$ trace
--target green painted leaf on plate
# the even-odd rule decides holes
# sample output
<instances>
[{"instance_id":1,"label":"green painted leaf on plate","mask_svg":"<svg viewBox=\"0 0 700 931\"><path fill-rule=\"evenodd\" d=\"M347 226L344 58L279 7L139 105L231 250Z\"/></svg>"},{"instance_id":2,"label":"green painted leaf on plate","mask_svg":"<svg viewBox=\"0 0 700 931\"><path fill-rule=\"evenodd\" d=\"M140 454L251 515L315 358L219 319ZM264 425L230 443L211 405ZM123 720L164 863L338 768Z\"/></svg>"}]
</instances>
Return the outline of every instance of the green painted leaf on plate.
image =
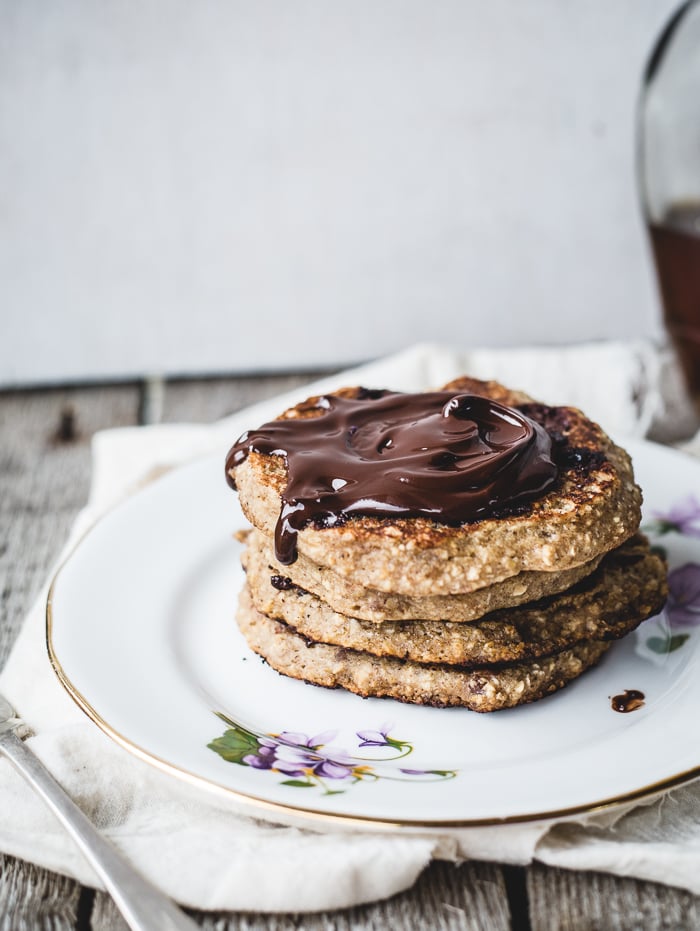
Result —
<instances>
[{"instance_id":1,"label":"green painted leaf on plate","mask_svg":"<svg viewBox=\"0 0 700 931\"><path fill-rule=\"evenodd\" d=\"M258 740L251 734L243 729L230 728L221 737L217 738L206 746L211 749L222 757L225 761L242 764L245 756L256 753L260 746Z\"/></svg>"},{"instance_id":2,"label":"green painted leaf on plate","mask_svg":"<svg viewBox=\"0 0 700 931\"><path fill-rule=\"evenodd\" d=\"M647 639L647 647L654 652L661 655L673 652L681 647L689 638L689 634L677 634L667 638L657 637L651 637Z\"/></svg>"}]
</instances>

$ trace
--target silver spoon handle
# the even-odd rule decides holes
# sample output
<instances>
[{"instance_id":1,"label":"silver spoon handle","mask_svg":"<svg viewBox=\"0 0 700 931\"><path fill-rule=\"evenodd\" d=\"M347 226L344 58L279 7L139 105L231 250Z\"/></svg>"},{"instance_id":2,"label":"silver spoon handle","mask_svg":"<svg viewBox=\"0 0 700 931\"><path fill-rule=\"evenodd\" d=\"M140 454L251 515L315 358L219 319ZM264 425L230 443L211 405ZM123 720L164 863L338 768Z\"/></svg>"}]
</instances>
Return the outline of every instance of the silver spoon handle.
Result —
<instances>
[{"instance_id":1,"label":"silver spoon handle","mask_svg":"<svg viewBox=\"0 0 700 931\"><path fill-rule=\"evenodd\" d=\"M192 931L199 927L164 895L143 878L101 834L71 799L39 760L12 731L0 732L0 750L38 793L75 841L104 884L129 927L135 931Z\"/></svg>"}]
</instances>

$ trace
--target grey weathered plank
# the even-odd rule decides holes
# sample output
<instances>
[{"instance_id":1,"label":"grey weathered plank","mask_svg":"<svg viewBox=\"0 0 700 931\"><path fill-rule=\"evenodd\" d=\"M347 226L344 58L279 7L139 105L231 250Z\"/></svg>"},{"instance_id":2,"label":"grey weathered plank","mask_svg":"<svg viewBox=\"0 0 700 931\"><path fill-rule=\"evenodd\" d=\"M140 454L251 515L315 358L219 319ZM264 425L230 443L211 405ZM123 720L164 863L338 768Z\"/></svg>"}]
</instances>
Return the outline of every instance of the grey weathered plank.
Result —
<instances>
[{"instance_id":1,"label":"grey weathered plank","mask_svg":"<svg viewBox=\"0 0 700 931\"><path fill-rule=\"evenodd\" d=\"M0 473L3 489L0 499L0 525L3 529L0 547L0 667L5 660L26 611L44 581L49 568L59 552L77 512L87 500L90 475L90 436L100 428L135 423L138 407L138 387L129 387L0 393Z\"/></svg>"},{"instance_id":2,"label":"grey weathered plank","mask_svg":"<svg viewBox=\"0 0 700 931\"><path fill-rule=\"evenodd\" d=\"M700 898L680 890L653 883L603 874L573 872L536 865L528 869L528 887L532 931L644 931L691 931L700 927Z\"/></svg>"},{"instance_id":3,"label":"grey weathered plank","mask_svg":"<svg viewBox=\"0 0 700 931\"><path fill-rule=\"evenodd\" d=\"M234 379L221 378L168 382L161 406L161 419L165 422L211 422L245 407L308 383L329 373L322 371L295 374L242 377ZM154 385L154 390L159 391L158 386Z\"/></svg>"},{"instance_id":4,"label":"grey weathered plank","mask_svg":"<svg viewBox=\"0 0 700 931\"><path fill-rule=\"evenodd\" d=\"M502 874L499 868L490 864L472 863L457 866L445 863L433 863L424 872L413 888L387 900L340 911L305 914L264 915L251 913L210 914L198 913L195 917L207 931L352 931L359 928L368 931L415 931L419 929L447 931L507 931L511 925ZM96 897L92 918L93 931L124 931L125 926L111 901L103 894Z\"/></svg>"},{"instance_id":5,"label":"grey weathered plank","mask_svg":"<svg viewBox=\"0 0 700 931\"><path fill-rule=\"evenodd\" d=\"M113 388L9 392L0 394L0 475L3 483L0 498L0 524L3 533L0 542L0 666L4 663L25 614L60 551L76 513L86 502L90 476L90 437L97 429L136 423L139 393L136 385ZM0 931L60 931L77 928L80 886L73 881L9 857L0 858Z\"/></svg>"},{"instance_id":6,"label":"grey weathered plank","mask_svg":"<svg viewBox=\"0 0 700 931\"><path fill-rule=\"evenodd\" d=\"M73 931L76 927L80 889L78 884L66 878L4 855L0 854L0 931Z\"/></svg>"}]
</instances>

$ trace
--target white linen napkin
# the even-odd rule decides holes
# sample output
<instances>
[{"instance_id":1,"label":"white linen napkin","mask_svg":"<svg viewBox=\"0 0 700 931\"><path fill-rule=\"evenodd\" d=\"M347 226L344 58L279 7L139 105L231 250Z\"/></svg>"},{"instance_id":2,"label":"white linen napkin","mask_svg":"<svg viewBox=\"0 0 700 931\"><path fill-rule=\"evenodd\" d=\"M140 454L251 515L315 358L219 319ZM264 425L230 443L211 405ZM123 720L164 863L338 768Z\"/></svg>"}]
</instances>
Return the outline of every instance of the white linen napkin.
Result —
<instances>
[{"instance_id":1,"label":"white linen napkin","mask_svg":"<svg viewBox=\"0 0 700 931\"><path fill-rule=\"evenodd\" d=\"M29 614L0 681L0 691L13 702L34 732L28 743L102 831L161 889L184 904L201 909L280 911L306 911L341 907L385 897L411 885L431 858L470 858L522 864L535 860L576 869L601 870L659 881L700 893L700 781L640 807L567 820L438 832L433 837L364 833L323 834L264 822L239 813L232 802L154 769L111 742L87 720L61 688L50 667L45 651L43 591ZM661 364L659 353L649 344L600 343L566 348L457 352L442 347L421 346L259 404L213 425L167 425L106 431L95 436L93 481L89 503L77 520L65 551L103 510L157 474L200 455L225 451L245 428L254 427L308 395L350 383L407 390L435 387L462 373L495 378L553 404L577 404L615 436L644 436L655 423L669 424L660 390ZM94 885L100 884L69 839L5 760L0 763L0 849Z\"/></svg>"}]
</instances>

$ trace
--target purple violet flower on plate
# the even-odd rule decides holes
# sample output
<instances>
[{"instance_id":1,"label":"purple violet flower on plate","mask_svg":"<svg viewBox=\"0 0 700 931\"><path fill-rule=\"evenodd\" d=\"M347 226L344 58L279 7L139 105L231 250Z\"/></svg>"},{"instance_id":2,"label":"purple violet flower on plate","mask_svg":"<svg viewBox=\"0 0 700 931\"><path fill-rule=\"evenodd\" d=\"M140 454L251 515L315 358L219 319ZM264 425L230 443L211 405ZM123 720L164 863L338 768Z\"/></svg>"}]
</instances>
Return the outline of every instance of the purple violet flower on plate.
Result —
<instances>
[{"instance_id":1,"label":"purple violet flower on plate","mask_svg":"<svg viewBox=\"0 0 700 931\"><path fill-rule=\"evenodd\" d=\"M700 564L688 563L670 572L668 577L669 589L669 594L666 611L669 622L672 626L700 624Z\"/></svg>"},{"instance_id":2,"label":"purple violet flower on plate","mask_svg":"<svg viewBox=\"0 0 700 931\"><path fill-rule=\"evenodd\" d=\"M693 494L689 494L672 505L667 512L653 512L656 524L653 529L662 534L673 531L690 536L700 538L700 499Z\"/></svg>"},{"instance_id":3,"label":"purple violet flower on plate","mask_svg":"<svg viewBox=\"0 0 700 931\"><path fill-rule=\"evenodd\" d=\"M388 736L389 731L393 725L384 723L379 730L365 730L356 732L356 736L360 739L359 747L383 747L389 745Z\"/></svg>"}]
</instances>

